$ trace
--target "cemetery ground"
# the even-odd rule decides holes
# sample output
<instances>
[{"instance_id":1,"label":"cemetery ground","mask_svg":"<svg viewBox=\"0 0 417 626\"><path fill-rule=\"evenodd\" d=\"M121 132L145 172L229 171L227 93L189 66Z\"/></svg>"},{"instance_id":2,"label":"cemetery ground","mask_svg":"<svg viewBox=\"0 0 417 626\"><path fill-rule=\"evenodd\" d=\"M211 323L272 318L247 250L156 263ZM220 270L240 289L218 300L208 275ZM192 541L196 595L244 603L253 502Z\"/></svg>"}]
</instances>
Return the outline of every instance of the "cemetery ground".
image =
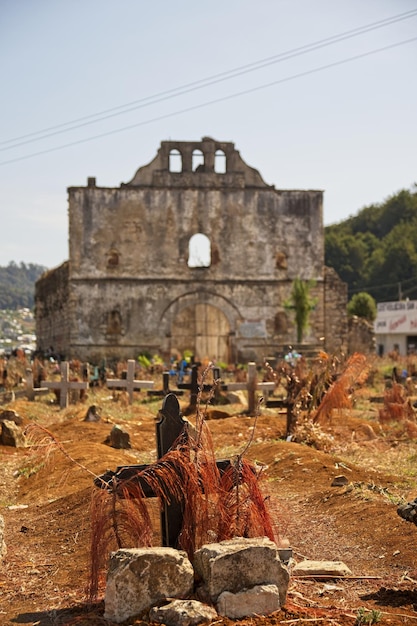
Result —
<instances>
[{"instance_id":1,"label":"cemetery ground","mask_svg":"<svg viewBox=\"0 0 417 626\"><path fill-rule=\"evenodd\" d=\"M334 410L329 421L307 432L303 443L285 442L286 415L283 409L263 408L257 419L245 415L243 404L207 407L207 424L212 434L217 458L231 458L241 452L255 433L244 457L264 466L263 489L282 543L292 547L294 562L306 559L342 561L351 569L352 576L330 579L291 576L286 605L281 611L267 617L257 616L238 621L245 626L348 624L417 624L417 526L401 519L396 512L398 504L413 500L417 495L417 426L412 419L379 422L378 417L382 402L375 389L365 386L355 392L353 408ZM0 513L4 518L7 553L0 565L0 623L9 626L17 624L46 625L109 625L103 617L103 601L88 605L86 598L89 565L90 507L94 476L120 466L156 461L155 420L163 398L148 398L145 392L137 392L132 406L125 402L123 393L115 394L106 389L90 389L85 400L61 410L52 395L40 397L32 402L20 399L0 408L10 408L23 418L24 425L34 423L48 429L60 444L51 447L48 443L24 448L0 447ZM115 449L104 443L115 423L130 433L131 449ZM88 407L95 404L102 419L95 422L84 421ZM153 499L148 501L155 519L155 546L159 541L157 502ZM347 478L340 486L332 486L333 479L341 474ZM231 619L219 617L215 624L232 625ZM139 616L126 624L144 624L145 616ZM185 394L179 400L181 407L186 410L188 398ZM105 577L99 592L104 593Z\"/></svg>"}]
</instances>

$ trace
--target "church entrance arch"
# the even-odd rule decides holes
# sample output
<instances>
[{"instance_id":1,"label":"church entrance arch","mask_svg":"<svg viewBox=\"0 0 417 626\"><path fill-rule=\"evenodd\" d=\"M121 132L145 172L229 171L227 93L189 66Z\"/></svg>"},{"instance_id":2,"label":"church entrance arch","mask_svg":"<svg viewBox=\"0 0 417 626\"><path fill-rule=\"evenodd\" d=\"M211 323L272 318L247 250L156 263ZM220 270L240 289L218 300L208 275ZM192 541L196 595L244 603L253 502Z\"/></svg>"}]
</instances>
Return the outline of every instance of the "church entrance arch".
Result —
<instances>
[{"instance_id":1,"label":"church entrance arch","mask_svg":"<svg viewBox=\"0 0 417 626\"><path fill-rule=\"evenodd\" d=\"M212 361L231 363L235 362L237 357L236 330L242 321L242 317L236 304L222 294L209 290L199 290L181 294L170 302L161 315L159 322L159 331L161 336L165 338L163 344L163 352L172 356L182 356L185 351L190 351L195 357L201 361L206 358Z\"/></svg>"},{"instance_id":2,"label":"church entrance arch","mask_svg":"<svg viewBox=\"0 0 417 626\"><path fill-rule=\"evenodd\" d=\"M182 355L186 351L191 351L197 360L208 360L216 362L221 361L228 363L230 359L230 349L229 345L230 325L226 316L219 308L207 303L195 303L184 308L174 317L171 328L171 351L177 351Z\"/></svg>"}]
</instances>

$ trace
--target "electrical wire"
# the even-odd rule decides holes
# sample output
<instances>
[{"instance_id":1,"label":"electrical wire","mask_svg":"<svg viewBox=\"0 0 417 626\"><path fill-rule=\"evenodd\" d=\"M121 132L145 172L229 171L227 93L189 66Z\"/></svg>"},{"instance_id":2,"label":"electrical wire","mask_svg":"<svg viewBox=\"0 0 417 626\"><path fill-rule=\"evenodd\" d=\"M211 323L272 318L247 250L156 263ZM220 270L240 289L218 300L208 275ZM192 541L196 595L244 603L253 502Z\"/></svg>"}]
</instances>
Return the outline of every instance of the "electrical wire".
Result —
<instances>
[{"instance_id":1,"label":"electrical wire","mask_svg":"<svg viewBox=\"0 0 417 626\"><path fill-rule=\"evenodd\" d=\"M409 278L411 279L406 279L386 284L369 286L365 286L358 288L348 288L348 296L350 297L355 294L363 292L369 293L375 297L379 293L385 293L389 290L397 290L397 292L401 294L402 298L411 294L414 292L417 292L417 285L416 278ZM410 281L414 281L415 284L407 289L403 290L402 288L403 284Z\"/></svg>"},{"instance_id":2,"label":"electrical wire","mask_svg":"<svg viewBox=\"0 0 417 626\"><path fill-rule=\"evenodd\" d=\"M204 108L218 103L227 101L284 83L304 77L360 59L391 49L417 41L417 36L411 38L362 53L334 62L327 64L261 85L240 91L208 101L182 109L164 114L120 128L104 132L96 135L81 139L26 155L0 162L1 166L28 159L45 154L71 147L130 130L179 115Z\"/></svg>"},{"instance_id":3,"label":"electrical wire","mask_svg":"<svg viewBox=\"0 0 417 626\"><path fill-rule=\"evenodd\" d=\"M85 116L37 131L0 142L0 151L5 151L60 134L93 124L171 99L222 82L235 78L240 76L311 52L393 24L417 16L417 9L415 9L346 31L263 59L174 88L96 113Z\"/></svg>"}]
</instances>

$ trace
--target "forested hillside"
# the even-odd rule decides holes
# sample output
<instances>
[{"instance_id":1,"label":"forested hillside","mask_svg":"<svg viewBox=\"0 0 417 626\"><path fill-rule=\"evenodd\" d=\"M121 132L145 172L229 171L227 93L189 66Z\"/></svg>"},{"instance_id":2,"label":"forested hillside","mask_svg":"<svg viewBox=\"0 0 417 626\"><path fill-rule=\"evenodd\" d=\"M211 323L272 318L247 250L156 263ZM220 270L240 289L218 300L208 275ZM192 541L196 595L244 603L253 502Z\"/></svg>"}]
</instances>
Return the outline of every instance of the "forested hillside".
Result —
<instances>
[{"instance_id":1,"label":"forested hillside","mask_svg":"<svg viewBox=\"0 0 417 626\"><path fill-rule=\"evenodd\" d=\"M334 268L342 279L348 284L349 298L356 292L365 291L374 297L377 302L395 300L404 298L417 299L417 187L412 191L403 190L387 199L384 203L371 205L362 209L355 215L340 223L325 228L325 259L326 265Z\"/></svg>"},{"instance_id":2,"label":"forested hillside","mask_svg":"<svg viewBox=\"0 0 417 626\"><path fill-rule=\"evenodd\" d=\"M10 262L8 266L4 267L0 267L0 309L10 309L14 310L26 307L32 309L34 305L34 293L35 283L37 279L46 269L46 267L30 263L30 264Z\"/></svg>"}]
</instances>

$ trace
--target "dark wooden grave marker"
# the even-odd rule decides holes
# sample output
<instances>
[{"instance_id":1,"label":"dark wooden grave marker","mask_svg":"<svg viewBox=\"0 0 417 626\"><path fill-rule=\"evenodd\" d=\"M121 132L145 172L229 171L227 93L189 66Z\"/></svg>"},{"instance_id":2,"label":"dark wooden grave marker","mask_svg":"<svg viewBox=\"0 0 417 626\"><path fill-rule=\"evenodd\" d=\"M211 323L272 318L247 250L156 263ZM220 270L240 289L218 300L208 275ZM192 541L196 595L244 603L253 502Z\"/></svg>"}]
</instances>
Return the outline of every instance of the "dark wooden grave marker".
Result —
<instances>
[{"instance_id":1,"label":"dark wooden grave marker","mask_svg":"<svg viewBox=\"0 0 417 626\"><path fill-rule=\"evenodd\" d=\"M200 391L211 391L213 387L213 384L205 384L199 385L198 380L198 364L193 364L191 368L191 379L189 383L178 383L178 387L180 390L185 389L190 390L190 398L189 411L196 411L198 395ZM220 375L220 368L213 368L213 377L215 381Z\"/></svg>"},{"instance_id":2,"label":"dark wooden grave marker","mask_svg":"<svg viewBox=\"0 0 417 626\"><path fill-rule=\"evenodd\" d=\"M188 422L183 419L177 397L172 393L165 397L159 415L159 419L156 425L156 432L158 460L168 452L188 426ZM152 468L152 463L143 465L119 466L115 472L109 471L94 480L94 486L112 491L117 490L119 485L125 481L139 484L145 497L152 497L156 495L148 483L139 473ZM161 515L161 529L162 545L177 548L179 535L183 524L183 511L181 503L172 498L169 504L165 503ZM215 463L222 475L230 465L230 460L219 460Z\"/></svg>"},{"instance_id":3,"label":"dark wooden grave marker","mask_svg":"<svg viewBox=\"0 0 417 626\"><path fill-rule=\"evenodd\" d=\"M175 394L177 396L181 396L184 394L184 390L170 390L170 371L164 371L162 375L163 379L163 385L161 390L155 390L153 389L147 392L149 396L165 396L171 393Z\"/></svg>"}]
</instances>

